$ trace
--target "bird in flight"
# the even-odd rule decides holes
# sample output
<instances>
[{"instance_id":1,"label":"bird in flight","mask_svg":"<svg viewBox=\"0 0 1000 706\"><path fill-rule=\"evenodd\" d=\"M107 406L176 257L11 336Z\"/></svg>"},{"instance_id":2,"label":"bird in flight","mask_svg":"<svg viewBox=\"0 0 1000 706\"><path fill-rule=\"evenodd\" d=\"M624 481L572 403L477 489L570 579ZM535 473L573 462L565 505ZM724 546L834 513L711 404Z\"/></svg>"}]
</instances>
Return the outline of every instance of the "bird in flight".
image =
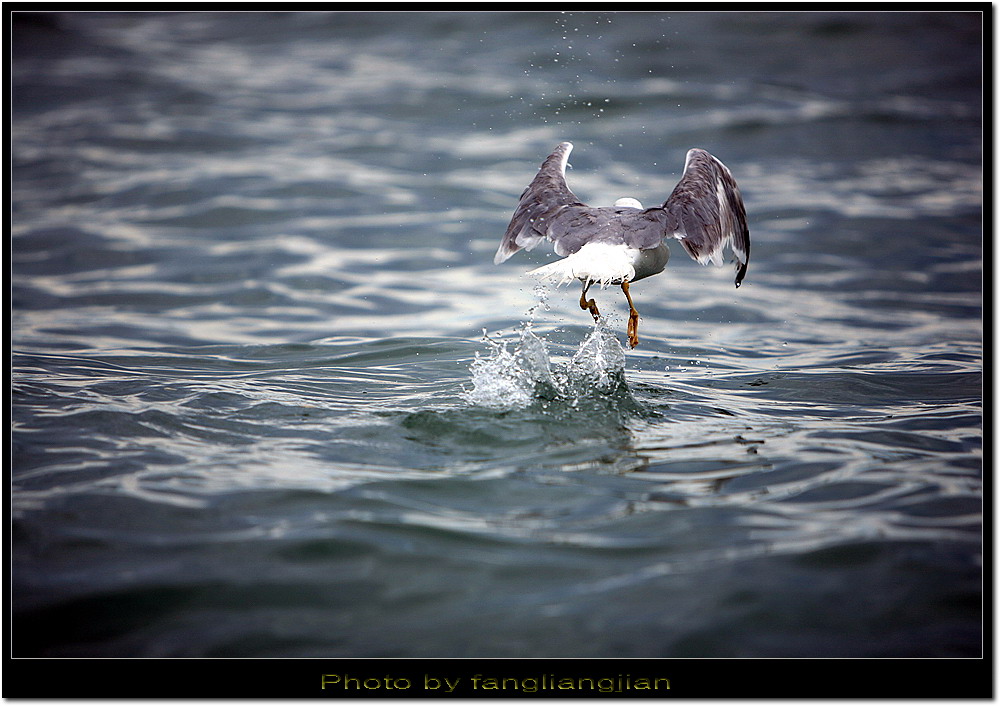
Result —
<instances>
[{"instance_id":1,"label":"bird in flight","mask_svg":"<svg viewBox=\"0 0 1000 706\"><path fill-rule=\"evenodd\" d=\"M750 252L750 240L745 209L737 183L727 167L707 151L695 148L687 152L683 176L663 205L644 209L634 198L621 198L611 207L591 207L581 202L566 185L565 171L573 144L563 141L544 161L534 179L525 189L494 257L495 265L503 262L520 249L532 249L544 239L551 241L559 260L530 271L530 275L562 284L578 279L583 286L579 305L598 321L601 316L594 298L586 299L591 284L620 285L629 306L628 339L631 348L638 346L638 315L629 290L630 283L663 272L670 254L664 240L671 237L679 241L690 256L702 264L723 265L722 247L728 245L736 257L735 286L739 287L746 273Z\"/></svg>"}]
</instances>

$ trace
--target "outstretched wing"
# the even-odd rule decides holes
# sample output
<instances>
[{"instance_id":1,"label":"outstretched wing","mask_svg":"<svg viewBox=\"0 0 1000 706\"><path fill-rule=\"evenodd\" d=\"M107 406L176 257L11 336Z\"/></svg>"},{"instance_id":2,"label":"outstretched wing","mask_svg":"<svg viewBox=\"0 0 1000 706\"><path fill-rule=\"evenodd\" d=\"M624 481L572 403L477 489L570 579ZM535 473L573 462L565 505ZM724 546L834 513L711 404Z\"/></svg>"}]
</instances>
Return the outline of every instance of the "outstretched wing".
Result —
<instances>
[{"instance_id":1,"label":"outstretched wing","mask_svg":"<svg viewBox=\"0 0 1000 706\"><path fill-rule=\"evenodd\" d=\"M568 207L586 207L569 189L565 180L565 169L573 144L563 141L543 162L536 176L522 194L518 205L503 237L494 258L494 263L498 264L506 260L521 248L531 249L549 234L549 226L558 214Z\"/></svg>"},{"instance_id":2,"label":"outstretched wing","mask_svg":"<svg viewBox=\"0 0 1000 706\"><path fill-rule=\"evenodd\" d=\"M728 244L736 256L736 286L739 287L746 273L750 252L750 240L745 209L738 186L727 167L712 155L702 149L692 149L687 153L684 174L672 193L662 206L643 210L628 208L591 208L579 201L565 183L565 169L572 144L563 141L543 163L537 175L524 192L494 258L494 264L502 263L521 248L531 249L546 237L551 240L558 255L565 256L577 251L586 242L624 243L631 248L650 249L658 247L665 236L678 239L691 257L703 264L711 262L719 266L723 265L722 250Z\"/></svg>"},{"instance_id":3,"label":"outstretched wing","mask_svg":"<svg viewBox=\"0 0 1000 706\"><path fill-rule=\"evenodd\" d=\"M736 256L736 270L735 285L739 287L746 273L750 252L750 239L745 209L738 185L727 167L707 151L695 148L687 153L684 175L662 207L665 214L666 235L678 239L690 256L702 264L713 263L720 267L723 263L722 252L724 246L729 245Z\"/></svg>"}]
</instances>

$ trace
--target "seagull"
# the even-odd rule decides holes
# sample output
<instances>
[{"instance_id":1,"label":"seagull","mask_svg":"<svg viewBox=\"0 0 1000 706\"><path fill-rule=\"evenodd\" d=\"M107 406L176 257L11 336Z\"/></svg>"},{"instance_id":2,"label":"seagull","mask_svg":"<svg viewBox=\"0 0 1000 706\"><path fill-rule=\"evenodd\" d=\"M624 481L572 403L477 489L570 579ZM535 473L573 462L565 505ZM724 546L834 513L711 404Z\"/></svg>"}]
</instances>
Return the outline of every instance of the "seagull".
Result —
<instances>
[{"instance_id":1,"label":"seagull","mask_svg":"<svg viewBox=\"0 0 1000 706\"><path fill-rule=\"evenodd\" d=\"M531 250L544 239L551 241L559 260L530 271L530 275L564 284L578 279L582 284L580 308L589 311L597 323L601 316L594 299L586 299L591 284L620 285L629 305L628 339L631 348L638 346L638 314L629 291L630 283L663 272L670 257L665 238L678 239L689 255L700 263L723 266L723 247L728 245L735 256L737 289L746 274L750 251L750 241L745 208L737 184L729 169L709 152L696 148L687 151L683 176L663 205L644 209L635 198L619 198L612 207L591 207L581 202L566 185L565 171L573 144L562 141L544 161L534 179L524 191L494 257L494 264L501 264L522 248Z\"/></svg>"}]
</instances>

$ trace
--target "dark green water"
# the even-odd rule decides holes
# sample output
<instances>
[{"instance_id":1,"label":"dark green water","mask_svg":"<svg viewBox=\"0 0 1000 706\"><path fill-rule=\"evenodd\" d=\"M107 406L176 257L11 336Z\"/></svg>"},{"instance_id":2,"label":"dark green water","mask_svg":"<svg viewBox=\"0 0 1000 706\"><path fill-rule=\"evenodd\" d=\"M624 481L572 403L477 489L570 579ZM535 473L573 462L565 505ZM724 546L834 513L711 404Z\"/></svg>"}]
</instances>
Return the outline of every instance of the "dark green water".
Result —
<instances>
[{"instance_id":1,"label":"dark green water","mask_svg":"<svg viewBox=\"0 0 1000 706\"><path fill-rule=\"evenodd\" d=\"M956 13L249 13L73 13L15 18L11 40L12 654L33 657L976 657L983 652L983 270L980 15ZM551 148L566 138L576 144L569 181L578 196L599 206L629 195L651 204L670 194L689 146L708 148L731 167L746 200L754 243L749 273L738 291L728 269L702 268L677 249L666 272L631 289L642 318L639 349L622 351L627 308L619 292L593 290L609 321L596 333L573 288L537 291L521 274L550 258L541 248L494 267L491 258L519 195Z\"/></svg>"}]
</instances>

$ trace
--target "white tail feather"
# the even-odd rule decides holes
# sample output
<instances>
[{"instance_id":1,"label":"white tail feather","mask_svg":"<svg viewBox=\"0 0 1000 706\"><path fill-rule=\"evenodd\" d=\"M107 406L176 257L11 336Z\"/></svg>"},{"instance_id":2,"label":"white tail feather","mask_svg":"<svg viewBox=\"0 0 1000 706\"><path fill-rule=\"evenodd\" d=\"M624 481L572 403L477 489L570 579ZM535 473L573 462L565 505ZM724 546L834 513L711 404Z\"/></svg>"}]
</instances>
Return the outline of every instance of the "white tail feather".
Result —
<instances>
[{"instance_id":1,"label":"white tail feather","mask_svg":"<svg viewBox=\"0 0 1000 706\"><path fill-rule=\"evenodd\" d=\"M594 282L602 285L615 284L634 280L636 273L630 254L623 245L612 245L601 243L589 243L576 252L564 258L530 271L526 274L545 280L555 281L558 286L576 280Z\"/></svg>"}]
</instances>

